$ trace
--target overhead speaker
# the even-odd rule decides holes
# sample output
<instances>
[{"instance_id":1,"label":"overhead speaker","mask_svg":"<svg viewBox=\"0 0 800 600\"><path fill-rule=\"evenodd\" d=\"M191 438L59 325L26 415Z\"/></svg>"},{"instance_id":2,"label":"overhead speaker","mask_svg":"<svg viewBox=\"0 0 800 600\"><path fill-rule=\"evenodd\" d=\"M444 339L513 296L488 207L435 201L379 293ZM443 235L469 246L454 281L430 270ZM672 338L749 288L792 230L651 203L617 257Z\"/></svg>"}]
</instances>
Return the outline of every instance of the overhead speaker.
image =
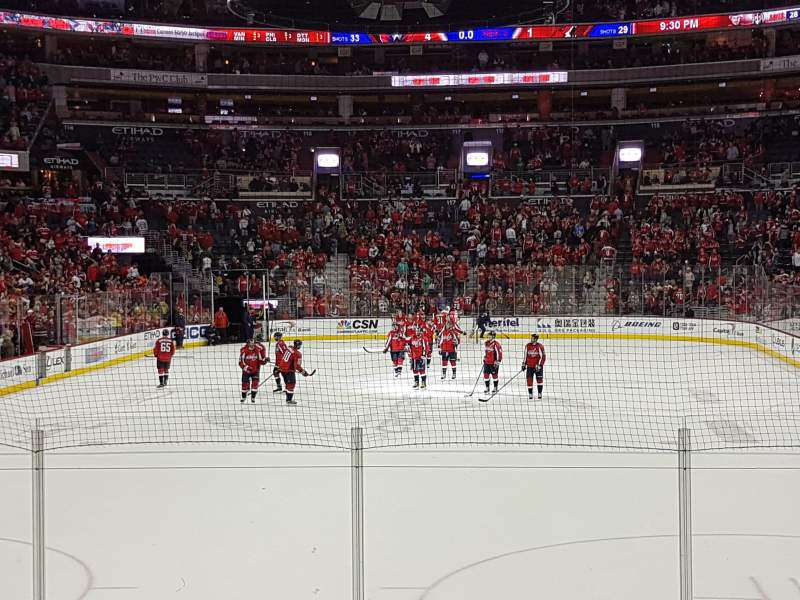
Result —
<instances>
[{"instance_id":1,"label":"overhead speaker","mask_svg":"<svg viewBox=\"0 0 800 600\"><path fill-rule=\"evenodd\" d=\"M373 20L377 19L382 5L378 2L369 2L359 15L360 18L369 19Z\"/></svg>"},{"instance_id":2,"label":"overhead speaker","mask_svg":"<svg viewBox=\"0 0 800 600\"><path fill-rule=\"evenodd\" d=\"M386 4L381 7L380 14L380 19L384 21L398 21L402 20L402 8L400 5L390 4Z\"/></svg>"},{"instance_id":3,"label":"overhead speaker","mask_svg":"<svg viewBox=\"0 0 800 600\"><path fill-rule=\"evenodd\" d=\"M443 16L444 12L436 5L430 2L422 2L421 5L423 9L429 18L433 18Z\"/></svg>"}]
</instances>

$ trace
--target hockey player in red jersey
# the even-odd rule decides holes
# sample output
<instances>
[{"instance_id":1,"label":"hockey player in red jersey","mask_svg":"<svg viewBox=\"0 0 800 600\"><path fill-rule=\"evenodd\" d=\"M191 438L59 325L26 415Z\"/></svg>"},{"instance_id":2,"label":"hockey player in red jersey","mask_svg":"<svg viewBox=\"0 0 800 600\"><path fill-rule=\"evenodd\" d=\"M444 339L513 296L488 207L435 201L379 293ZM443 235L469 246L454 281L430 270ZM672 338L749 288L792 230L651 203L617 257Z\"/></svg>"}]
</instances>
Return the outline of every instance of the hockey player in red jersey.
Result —
<instances>
[{"instance_id":1,"label":"hockey player in red jersey","mask_svg":"<svg viewBox=\"0 0 800 600\"><path fill-rule=\"evenodd\" d=\"M161 336L155 343L153 350L153 354L156 359L156 364L159 380L159 388L166 387L169 375L171 360L175 352L175 343L170 339L168 330L164 329Z\"/></svg>"},{"instance_id":2,"label":"hockey player in red jersey","mask_svg":"<svg viewBox=\"0 0 800 600\"><path fill-rule=\"evenodd\" d=\"M293 399L296 383L296 374L299 373L306 377L310 374L302 367L302 355L301 348L303 342L299 340L295 340L291 349L289 358L285 362L281 369L282 374L286 387L286 405L295 405L298 403Z\"/></svg>"},{"instance_id":3,"label":"hockey player in red jersey","mask_svg":"<svg viewBox=\"0 0 800 600\"><path fill-rule=\"evenodd\" d=\"M463 335L465 332L460 328L458 323L459 319L458 314L456 310L449 307L446 307L447 316L446 321L452 325L455 329L458 334Z\"/></svg>"},{"instance_id":4,"label":"hockey player in red jersey","mask_svg":"<svg viewBox=\"0 0 800 600\"><path fill-rule=\"evenodd\" d=\"M452 379L456 379L457 348L460 343L460 338L452 324L448 324L444 330L440 337L440 347L442 362L442 380L446 377L448 363L452 369Z\"/></svg>"},{"instance_id":5,"label":"hockey player in red jersey","mask_svg":"<svg viewBox=\"0 0 800 600\"><path fill-rule=\"evenodd\" d=\"M273 369L273 376L275 380L276 387L272 392L279 392L283 391L281 380L281 375L283 366L288 359L290 354L290 350L283 338L283 334L280 332L274 332L275 346L275 365Z\"/></svg>"},{"instance_id":6,"label":"hockey player in red jersey","mask_svg":"<svg viewBox=\"0 0 800 600\"><path fill-rule=\"evenodd\" d=\"M405 335L405 326L398 324L388 333L387 340L383 353L390 352L390 356L394 367L395 377L401 376L407 343Z\"/></svg>"},{"instance_id":7,"label":"hockey player in red jersey","mask_svg":"<svg viewBox=\"0 0 800 600\"><path fill-rule=\"evenodd\" d=\"M433 315L433 325L437 333L437 335L441 335L443 332L448 319L447 314L444 310L442 312Z\"/></svg>"},{"instance_id":8,"label":"hockey player in red jersey","mask_svg":"<svg viewBox=\"0 0 800 600\"><path fill-rule=\"evenodd\" d=\"M499 368L503 358L503 354L501 345L496 339L496 333L493 331L489 333L489 338L485 343L484 349L483 370L483 374L486 392L490 392L490 376L495 384L492 393L497 393L499 376Z\"/></svg>"},{"instance_id":9,"label":"hockey player in red jersey","mask_svg":"<svg viewBox=\"0 0 800 600\"><path fill-rule=\"evenodd\" d=\"M412 371L414 375L414 388L425 389L427 384L427 363L425 355L425 341L423 335L416 330L413 330L408 342Z\"/></svg>"},{"instance_id":10,"label":"hockey player in red jersey","mask_svg":"<svg viewBox=\"0 0 800 600\"><path fill-rule=\"evenodd\" d=\"M241 398L240 402L244 402L249 391L251 398L251 403L255 403L255 399L257 394L260 376L260 368L269 361L263 346L256 344L251 337L241 349L239 355L239 366L242 370L242 377Z\"/></svg>"},{"instance_id":11,"label":"hockey player in red jersey","mask_svg":"<svg viewBox=\"0 0 800 600\"><path fill-rule=\"evenodd\" d=\"M430 322L423 321L421 328L421 334L424 342L425 350L426 368L430 368L430 364L432 359L432 352L436 333L434 328Z\"/></svg>"},{"instance_id":12,"label":"hockey player in red jersey","mask_svg":"<svg viewBox=\"0 0 800 600\"><path fill-rule=\"evenodd\" d=\"M526 375L529 399L533 399L533 380L535 375L538 391L538 399L542 399L543 385L543 370L546 360L546 355L544 347L539 341L539 336L536 334L532 334L530 343L526 344L524 361L521 370L526 371Z\"/></svg>"}]
</instances>

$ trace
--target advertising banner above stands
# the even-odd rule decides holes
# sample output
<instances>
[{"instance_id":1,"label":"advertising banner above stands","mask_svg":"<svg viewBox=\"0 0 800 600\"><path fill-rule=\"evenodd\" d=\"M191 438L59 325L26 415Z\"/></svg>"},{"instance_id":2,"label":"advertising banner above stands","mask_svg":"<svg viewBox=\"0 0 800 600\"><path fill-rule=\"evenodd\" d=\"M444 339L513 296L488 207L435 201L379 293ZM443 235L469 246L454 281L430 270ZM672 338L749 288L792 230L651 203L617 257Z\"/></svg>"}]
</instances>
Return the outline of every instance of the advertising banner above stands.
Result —
<instances>
[{"instance_id":1,"label":"advertising banner above stands","mask_svg":"<svg viewBox=\"0 0 800 600\"><path fill-rule=\"evenodd\" d=\"M391 76L391 87L478 87L500 85L545 85L557 83L567 83L569 74L565 71L554 71L552 72L523 72L501 73L484 73L409 75Z\"/></svg>"},{"instance_id":2,"label":"advertising banner above stands","mask_svg":"<svg viewBox=\"0 0 800 600\"><path fill-rule=\"evenodd\" d=\"M110 69L110 78L112 82L130 83L140 85L146 85L158 86L167 85L171 87L182 87L203 88L208 86L208 76L205 74L181 72L171 72L124 69Z\"/></svg>"},{"instance_id":3,"label":"advertising banner above stands","mask_svg":"<svg viewBox=\"0 0 800 600\"><path fill-rule=\"evenodd\" d=\"M30 170L30 157L28 151L2 150L0 153L0 171L29 172Z\"/></svg>"},{"instance_id":4,"label":"advertising banner above stands","mask_svg":"<svg viewBox=\"0 0 800 600\"><path fill-rule=\"evenodd\" d=\"M691 16L606 23L541 25L467 29L455 31L438 31L399 33L335 32L313 30L234 28L210 28L165 24L157 24L72 18L5 11L0 11L0 27L21 28L38 31L71 32L102 36L153 39L166 39L195 42L224 42L257 45L342 45L474 43L554 40L614 38L720 30L780 25L800 20L800 7L791 7L771 10L740 13Z\"/></svg>"},{"instance_id":5,"label":"advertising banner above stands","mask_svg":"<svg viewBox=\"0 0 800 600\"><path fill-rule=\"evenodd\" d=\"M767 72L782 71L791 71L800 69L800 55L793 55L774 58L761 59L761 71Z\"/></svg>"}]
</instances>

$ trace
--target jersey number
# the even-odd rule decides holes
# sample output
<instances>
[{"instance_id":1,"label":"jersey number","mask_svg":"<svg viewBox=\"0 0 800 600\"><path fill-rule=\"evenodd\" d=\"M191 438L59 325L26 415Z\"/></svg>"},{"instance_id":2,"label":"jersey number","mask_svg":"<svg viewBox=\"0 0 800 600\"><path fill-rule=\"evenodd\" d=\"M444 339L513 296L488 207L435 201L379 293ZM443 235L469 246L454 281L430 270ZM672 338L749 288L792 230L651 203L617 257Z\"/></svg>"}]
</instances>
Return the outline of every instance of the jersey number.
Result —
<instances>
[{"instance_id":1,"label":"jersey number","mask_svg":"<svg viewBox=\"0 0 800 600\"><path fill-rule=\"evenodd\" d=\"M161 342L160 345L160 353L169 353L171 350L171 344L168 342Z\"/></svg>"}]
</instances>

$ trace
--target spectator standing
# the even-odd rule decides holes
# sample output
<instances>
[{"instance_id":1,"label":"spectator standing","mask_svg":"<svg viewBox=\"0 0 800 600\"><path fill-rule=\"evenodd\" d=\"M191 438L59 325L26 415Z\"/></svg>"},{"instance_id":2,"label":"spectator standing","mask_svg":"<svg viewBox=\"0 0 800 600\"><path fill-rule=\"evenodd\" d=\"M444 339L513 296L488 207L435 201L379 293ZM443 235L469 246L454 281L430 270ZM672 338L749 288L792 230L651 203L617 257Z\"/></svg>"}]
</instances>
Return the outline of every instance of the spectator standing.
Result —
<instances>
[{"instance_id":1,"label":"spectator standing","mask_svg":"<svg viewBox=\"0 0 800 600\"><path fill-rule=\"evenodd\" d=\"M222 343L226 343L228 339L228 333L229 319L223 308L221 306L216 312L214 316L214 328Z\"/></svg>"},{"instance_id":2,"label":"spectator standing","mask_svg":"<svg viewBox=\"0 0 800 600\"><path fill-rule=\"evenodd\" d=\"M186 323L186 319L181 307L178 307L176 313L174 320L174 335L177 349L182 349L183 347Z\"/></svg>"},{"instance_id":3,"label":"spectator standing","mask_svg":"<svg viewBox=\"0 0 800 600\"><path fill-rule=\"evenodd\" d=\"M32 309L28 309L27 313L21 324L22 336L21 335L22 347L22 355L29 355L34 353L35 349L33 334L35 329L35 317Z\"/></svg>"}]
</instances>

